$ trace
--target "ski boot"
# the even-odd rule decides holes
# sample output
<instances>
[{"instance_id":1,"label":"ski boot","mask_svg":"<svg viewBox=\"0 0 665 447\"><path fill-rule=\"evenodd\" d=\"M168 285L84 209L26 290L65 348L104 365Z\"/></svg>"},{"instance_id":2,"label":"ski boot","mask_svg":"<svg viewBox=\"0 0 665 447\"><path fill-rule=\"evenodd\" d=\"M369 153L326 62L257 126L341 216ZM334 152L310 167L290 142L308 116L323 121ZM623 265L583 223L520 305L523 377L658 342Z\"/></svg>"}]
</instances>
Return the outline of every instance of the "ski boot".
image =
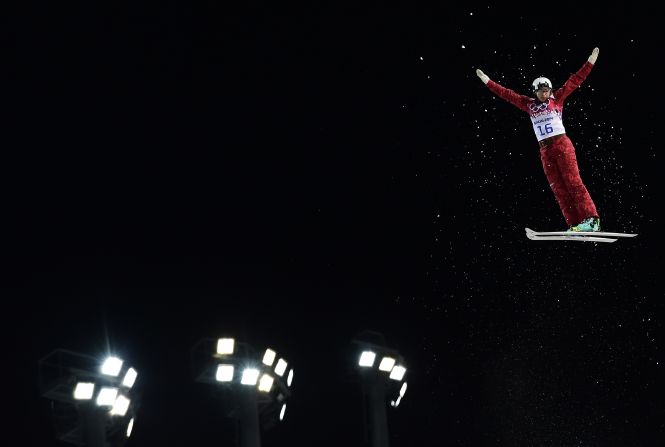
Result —
<instances>
[{"instance_id":1,"label":"ski boot","mask_svg":"<svg viewBox=\"0 0 665 447\"><path fill-rule=\"evenodd\" d=\"M578 224L570 227L567 232L596 232L600 231L600 222L598 217L588 217Z\"/></svg>"}]
</instances>

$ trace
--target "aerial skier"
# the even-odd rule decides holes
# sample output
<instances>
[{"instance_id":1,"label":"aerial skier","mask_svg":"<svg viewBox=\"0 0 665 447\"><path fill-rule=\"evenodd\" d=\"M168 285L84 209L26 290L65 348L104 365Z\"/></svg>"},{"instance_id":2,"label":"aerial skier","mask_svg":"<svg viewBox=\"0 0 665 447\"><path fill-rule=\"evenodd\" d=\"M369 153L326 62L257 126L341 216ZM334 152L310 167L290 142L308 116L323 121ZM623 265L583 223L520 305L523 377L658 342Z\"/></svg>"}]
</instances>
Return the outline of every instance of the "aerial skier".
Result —
<instances>
[{"instance_id":1,"label":"aerial skier","mask_svg":"<svg viewBox=\"0 0 665 447\"><path fill-rule=\"evenodd\" d=\"M578 165L573 144L566 134L562 119L564 101L574 90L578 88L590 73L598 57L599 50L596 46L582 67L567 80L560 89L553 90L551 81L545 77L537 77L532 84L532 91L535 97L524 96L500 85L491 79L478 68L476 74L494 94L529 114L540 149L540 157L544 171L554 195L569 228L566 233L583 232L600 232L600 219L594 203L580 176Z\"/></svg>"}]
</instances>

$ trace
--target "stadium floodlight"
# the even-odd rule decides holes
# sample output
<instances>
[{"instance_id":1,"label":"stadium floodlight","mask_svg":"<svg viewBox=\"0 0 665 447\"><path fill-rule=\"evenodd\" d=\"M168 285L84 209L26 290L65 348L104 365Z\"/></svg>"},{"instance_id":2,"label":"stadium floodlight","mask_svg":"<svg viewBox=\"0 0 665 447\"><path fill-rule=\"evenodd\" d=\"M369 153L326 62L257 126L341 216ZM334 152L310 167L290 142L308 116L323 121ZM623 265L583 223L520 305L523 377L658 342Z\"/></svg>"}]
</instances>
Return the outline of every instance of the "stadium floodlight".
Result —
<instances>
[{"instance_id":1,"label":"stadium floodlight","mask_svg":"<svg viewBox=\"0 0 665 447\"><path fill-rule=\"evenodd\" d=\"M113 387L102 387L98 394L96 402L98 406L112 406L115 402L118 393L118 389Z\"/></svg>"},{"instance_id":2,"label":"stadium floodlight","mask_svg":"<svg viewBox=\"0 0 665 447\"><path fill-rule=\"evenodd\" d=\"M106 359L102 365L101 370L102 374L103 374L115 377L118 376L122 368L123 361L117 357L111 356Z\"/></svg>"},{"instance_id":3,"label":"stadium floodlight","mask_svg":"<svg viewBox=\"0 0 665 447\"><path fill-rule=\"evenodd\" d=\"M276 352L269 348L265 351L262 362L265 366L271 367L276 357Z\"/></svg>"},{"instance_id":4,"label":"stadium floodlight","mask_svg":"<svg viewBox=\"0 0 665 447\"><path fill-rule=\"evenodd\" d=\"M281 408L291 396L290 386L293 378L293 372L286 360L278 355L279 350L270 348L256 349L241 340L230 338L205 338L198 341L192 348L191 355L193 379L197 382L216 387L215 395L221 399L221 408L226 416L233 419L237 426L239 447L260 447L260 430L274 427L280 420L278 416Z\"/></svg>"},{"instance_id":5,"label":"stadium floodlight","mask_svg":"<svg viewBox=\"0 0 665 447\"><path fill-rule=\"evenodd\" d=\"M74 399L79 400L89 400L93 398L95 385L96 384L87 382L79 382L76 386L74 392Z\"/></svg>"},{"instance_id":6,"label":"stadium floodlight","mask_svg":"<svg viewBox=\"0 0 665 447\"><path fill-rule=\"evenodd\" d=\"M125 416L130 404L130 400L126 397L121 394L117 396L110 413L112 415L116 415Z\"/></svg>"},{"instance_id":7,"label":"stadium floodlight","mask_svg":"<svg viewBox=\"0 0 665 447\"><path fill-rule=\"evenodd\" d=\"M216 376L216 380L220 382L228 382L232 381L234 372L234 366L230 364L220 364L217 368Z\"/></svg>"},{"instance_id":8,"label":"stadium floodlight","mask_svg":"<svg viewBox=\"0 0 665 447\"><path fill-rule=\"evenodd\" d=\"M395 359L391 357L387 356L384 356L381 361L379 366L379 370L387 372L390 372L395 364Z\"/></svg>"},{"instance_id":9,"label":"stadium floodlight","mask_svg":"<svg viewBox=\"0 0 665 447\"><path fill-rule=\"evenodd\" d=\"M268 374L263 374L260 379L258 389L263 392L269 392L271 391L274 380L274 378Z\"/></svg>"},{"instance_id":10,"label":"stadium floodlight","mask_svg":"<svg viewBox=\"0 0 665 447\"><path fill-rule=\"evenodd\" d=\"M389 377L394 380L401 381L403 378L406 372L406 368L400 365L395 365L390 373Z\"/></svg>"},{"instance_id":11,"label":"stadium floodlight","mask_svg":"<svg viewBox=\"0 0 665 447\"><path fill-rule=\"evenodd\" d=\"M217 354L224 355L229 355L234 353L234 349L235 341L233 338L219 338L217 345Z\"/></svg>"},{"instance_id":12,"label":"stadium floodlight","mask_svg":"<svg viewBox=\"0 0 665 447\"><path fill-rule=\"evenodd\" d=\"M78 353L62 349L57 349L39 361L39 384L41 396L52 401L50 408L54 419L54 433L59 440L71 444L88 447L106 447L115 443L119 435L122 436L136 413L140 394L137 377L138 373L117 356L113 355L102 358Z\"/></svg>"},{"instance_id":13,"label":"stadium floodlight","mask_svg":"<svg viewBox=\"0 0 665 447\"><path fill-rule=\"evenodd\" d=\"M286 370L288 364L287 363L284 359L280 358L277 363L275 367L275 372L279 377L283 376L283 375Z\"/></svg>"},{"instance_id":14,"label":"stadium floodlight","mask_svg":"<svg viewBox=\"0 0 665 447\"><path fill-rule=\"evenodd\" d=\"M399 393L400 397L403 397L406 391L407 387L407 382L404 382L401 387Z\"/></svg>"},{"instance_id":15,"label":"stadium floodlight","mask_svg":"<svg viewBox=\"0 0 665 447\"><path fill-rule=\"evenodd\" d=\"M283 404L280 411L279 418L280 421L284 419L286 407L286 404Z\"/></svg>"},{"instance_id":16,"label":"stadium floodlight","mask_svg":"<svg viewBox=\"0 0 665 447\"><path fill-rule=\"evenodd\" d=\"M133 429L134 423L134 418L131 418L127 426L126 435L126 436L128 439L131 435Z\"/></svg>"},{"instance_id":17,"label":"stadium floodlight","mask_svg":"<svg viewBox=\"0 0 665 447\"><path fill-rule=\"evenodd\" d=\"M131 388L134 384L136 380L138 374L134 368L130 367L125 374L122 384L124 387Z\"/></svg>"},{"instance_id":18,"label":"stadium floodlight","mask_svg":"<svg viewBox=\"0 0 665 447\"><path fill-rule=\"evenodd\" d=\"M360 354L355 370L362 388L365 427L365 431L369 436L369 444L373 447L387 447L389 444L387 406L397 407L400 403L406 389L405 383L401 383L406 373L402 358L395 350L388 347L382 334L372 331L364 331L352 340ZM394 396L392 400L388 400L388 396ZM381 359L379 363L375 361Z\"/></svg>"},{"instance_id":19,"label":"stadium floodlight","mask_svg":"<svg viewBox=\"0 0 665 447\"><path fill-rule=\"evenodd\" d=\"M242 373L241 384L246 385L251 385L253 386L257 384L259 374L259 370L255 368L245 368Z\"/></svg>"},{"instance_id":20,"label":"stadium floodlight","mask_svg":"<svg viewBox=\"0 0 665 447\"><path fill-rule=\"evenodd\" d=\"M364 367L372 367L374 364L375 359L376 355L374 352L370 351L363 351L361 354L358 364L359 366Z\"/></svg>"}]
</instances>

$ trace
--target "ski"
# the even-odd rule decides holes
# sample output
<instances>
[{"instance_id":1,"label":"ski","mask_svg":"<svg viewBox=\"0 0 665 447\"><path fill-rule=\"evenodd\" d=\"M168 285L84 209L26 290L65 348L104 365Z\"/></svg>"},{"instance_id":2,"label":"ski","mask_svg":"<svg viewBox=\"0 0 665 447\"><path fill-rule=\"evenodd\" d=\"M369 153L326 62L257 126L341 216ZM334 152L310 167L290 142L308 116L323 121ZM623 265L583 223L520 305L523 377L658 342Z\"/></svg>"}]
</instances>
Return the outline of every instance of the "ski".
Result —
<instances>
[{"instance_id":1,"label":"ski","mask_svg":"<svg viewBox=\"0 0 665 447\"><path fill-rule=\"evenodd\" d=\"M609 237L634 237L638 234L623 233L611 232L576 232L562 231L540 232L535 231L529 228L525 228L527 235L538 236L536 237L551 236L578 236Z\"/></svg>"},{"instance_id":2,"label":"ski","mask_svg":"<svg viewBox=\"0 0 665 447\"><path fill-rule=\"evenodd\" d=\"M609 243L617 241L619 239L607 237L598 237L582 235L563 235L541 236L534 234L527 233L527 237L531 240L543 241L552 240L564 240L586 242L602 242Z\"/></svg>"}]
</instances>

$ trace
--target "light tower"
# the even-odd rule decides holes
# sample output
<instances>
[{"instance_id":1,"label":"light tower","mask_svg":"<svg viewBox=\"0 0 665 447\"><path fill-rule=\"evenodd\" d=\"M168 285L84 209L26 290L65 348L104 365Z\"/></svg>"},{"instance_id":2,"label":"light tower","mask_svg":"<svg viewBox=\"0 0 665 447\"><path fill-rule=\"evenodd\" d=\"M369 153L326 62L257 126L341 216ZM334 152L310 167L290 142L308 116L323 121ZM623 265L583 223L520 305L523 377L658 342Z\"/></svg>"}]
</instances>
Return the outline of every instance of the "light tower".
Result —
<instances>
[{"instance_id":1,"label":"light tower","mask_svg":"<svg viewBox=\"0 0 665 447\"><path fill-rule=\"evenodd\" d=\"M220 393L227 416L233 418L239 425L241 447L260 447L260 429L269 429L284 419L287 401L290 397L294 371L285 358L278 355L271 347L258 352L248 344L239 342L229 336L217 339L202 339L192 347L192 369L195 381L214 386Z\"/></svg>"},{"instance_id":2,"label":"light tower","mask_svg":"<svg viewBox=\"0 0 665 447\"><path fill-rule=\"evenodd\" d=\"M395 350L386 346L385 338L382 334L372 331L364 331L351 341L355 346L355 360L356 370L360 378L363 396L365 427L364 431L371 447L389 447L389 435L387 419L387 410L389 406L393 408L398 407L406 391L407 384L405 380L406 368L402 356Z\"/></svg>"},{"instance_id":3,"label":"light tower","mask_svg":"<svg viewBox=\"0 0 665 447\"><path fill-rule=\"evenodd\" d=\"M91 447L102 447L122 445L131 436L139 403L139 393L136 388L137 372L134 368L127 365L120 358L111 355L101 359L67 350L57 349L39 361L39 387L41 396L52 401L52 413L56 435L60 440L77 445Z\"/></svg>"}]
</instances>

